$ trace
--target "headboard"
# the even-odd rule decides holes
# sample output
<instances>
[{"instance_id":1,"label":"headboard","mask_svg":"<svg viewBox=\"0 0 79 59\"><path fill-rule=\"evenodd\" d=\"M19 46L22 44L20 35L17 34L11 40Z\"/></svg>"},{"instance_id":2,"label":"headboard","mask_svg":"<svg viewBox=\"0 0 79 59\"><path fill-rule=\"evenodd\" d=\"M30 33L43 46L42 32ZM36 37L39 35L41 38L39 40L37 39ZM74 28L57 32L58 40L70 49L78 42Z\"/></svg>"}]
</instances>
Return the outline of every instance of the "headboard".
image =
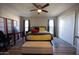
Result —
<instances>
[{"instance_id":1,"label":"headboard","mask_svg":"<svg viewBox=\"0 0 79 59\"><path fill-rule=\"evenodd\" d=\"M34 26L32 27L31 28L31 29L37 27L38 27L40 32L45 31L46 31L46 26Z\"/></svg>"}]
</instances>

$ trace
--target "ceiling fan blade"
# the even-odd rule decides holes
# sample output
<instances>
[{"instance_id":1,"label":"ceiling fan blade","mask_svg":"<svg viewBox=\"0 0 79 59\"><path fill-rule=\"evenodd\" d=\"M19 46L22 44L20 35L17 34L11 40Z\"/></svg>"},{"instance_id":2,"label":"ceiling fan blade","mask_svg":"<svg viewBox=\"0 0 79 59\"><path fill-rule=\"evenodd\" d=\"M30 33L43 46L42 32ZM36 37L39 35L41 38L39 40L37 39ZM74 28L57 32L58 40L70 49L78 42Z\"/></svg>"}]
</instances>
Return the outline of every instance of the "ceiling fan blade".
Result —
<instances>
[{"instance_id":1,"label":"ceiling fan blade","mask_svg":"<svg viewBox=\"0 0 79 59\"><path fill-rule=\"evenodd\" d=\"M44 8L50 5L49 4L48 2L47 4L46 4L41 8Z\"/></svg>"},{"instance_id":2,"label":"ceiling fan blade","mask_svg":"<svg viewBox=\"0 0 79 59\"><path fill-rule=\"evenodd\" d=\"M40 8L39 7L37 4L33 3L33 4L36 8Z\"/></svg>"},{"instance_id":3,"label":"ceiling fan blade","mask_svg":"<svg viewBox=\"0 0 79 59\"><path fill-rule=\"evenodd\" d=\"M36 11L38 9L33 9L35 10L29 10L32 11Z\"/></svg>"},{"instance_id":4,"label":"ceiling fan blade","mask_svg":"<svg viewBox=\"0 0 79 59\"><path fill-rule=\"evenodd\" d=\"M48 11L44 10L41 11L48 13Z\"/></svg>"},{"instance_id":5,"label":"ceiling fan blade","mask_svg":"<svg viewBox=\"0 0 79 59\"><path fill-rule=\"evenodd\" d=\"M39 6L39 10L40 9L43 7L41 5L37 5Z\"/></svg>"}]
</instances>

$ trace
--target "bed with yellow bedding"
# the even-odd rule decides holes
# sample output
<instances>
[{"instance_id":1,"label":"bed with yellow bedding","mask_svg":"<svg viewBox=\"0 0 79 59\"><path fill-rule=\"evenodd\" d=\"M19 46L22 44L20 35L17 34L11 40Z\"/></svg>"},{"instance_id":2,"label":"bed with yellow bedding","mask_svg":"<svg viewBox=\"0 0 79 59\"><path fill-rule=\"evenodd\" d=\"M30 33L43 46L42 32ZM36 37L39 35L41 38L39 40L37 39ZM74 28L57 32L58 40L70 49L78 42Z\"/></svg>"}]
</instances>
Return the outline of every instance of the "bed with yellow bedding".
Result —
<instances>
[{"instance_id":1,"label":"bed with yellow bedding","mask_svg":"<svg viewBox=\"0 0 79 59\"><path fill-rule=\"evenodd\" d=\"M36 33L28 32L26 36L26 40L40 40L38 41L43 40L48 40L48 41L52 39L53 39L53 37L49 32L45 31Z\"/></svg>"},{"instance_id":2,"label":"bed with yellow bedding","mask_svg":"<svg viewBox=\"0 0 79 59\"><path fill-rule=\"evenodd\" d=\"M46 27L39 27L40 31L39 29L39 32L35 33L32 33L31 31L26 34L26 41L22 46L22 52L21 50L22 54L32 54L30 55L35 54L44 54L42 55L47 54L53 54L53 49L51 41L53 39L53 35L52 37L51 33L47 32L45 28Z\"/></svg>"}]
</instances>

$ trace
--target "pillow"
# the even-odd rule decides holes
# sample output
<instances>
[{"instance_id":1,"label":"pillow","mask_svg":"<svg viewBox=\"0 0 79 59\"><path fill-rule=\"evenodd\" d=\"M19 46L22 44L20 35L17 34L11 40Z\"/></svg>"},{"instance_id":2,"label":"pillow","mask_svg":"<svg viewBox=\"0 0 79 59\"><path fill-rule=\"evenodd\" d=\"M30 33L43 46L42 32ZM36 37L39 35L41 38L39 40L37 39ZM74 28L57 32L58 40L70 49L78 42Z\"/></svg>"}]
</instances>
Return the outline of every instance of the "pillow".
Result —
<instances>
[{"instance_id":1,"label":"pillow","mask_svg":"<svg viewBox=\"0 0 79 59\"><path fill-rule=\"evenodd\" d=\"M35 29L39 31L39 27L35 27Z\"/></svg>"},{"instance_id":2,"label":"pillow","mask_svg":"<svg viewBox=\"0 0 79 59\"><path fill-rule=\"evenodd\" d=\"M45 27L39 27L40 32L41 32L45 31Z\"/></svg>"},{"instance_id":3,"label":"pillow","mask_svg":"<svg viewBox=\"0 0 79 59\"><path fill-rule=\"evenodd\" d=\"M36 27L32 29L32 33L36 33L39 32L39 28Z\"/></svg>"}]
</instances>

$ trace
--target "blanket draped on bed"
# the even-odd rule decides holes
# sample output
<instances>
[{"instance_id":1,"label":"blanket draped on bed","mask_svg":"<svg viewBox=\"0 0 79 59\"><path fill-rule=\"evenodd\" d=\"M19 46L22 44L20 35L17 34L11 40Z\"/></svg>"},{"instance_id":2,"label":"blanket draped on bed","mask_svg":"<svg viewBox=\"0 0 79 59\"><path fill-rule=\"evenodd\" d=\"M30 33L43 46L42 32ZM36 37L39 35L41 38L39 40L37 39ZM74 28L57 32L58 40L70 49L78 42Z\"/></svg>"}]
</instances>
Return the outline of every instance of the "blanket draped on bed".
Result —
<instances>
[{"instance_id":1,"label":"blanket draped on bed","mask_svg":"<svg viewBox=\"0 0 79 59\"><path fill-rule=\"evenodd\" d=\"M36 33L28 32L26 36L26 40L40 40L38 41L43 40L49 40L53 39L53 38L52 34L46 31L41 32Z\"/></svg>"}]
</instances>

